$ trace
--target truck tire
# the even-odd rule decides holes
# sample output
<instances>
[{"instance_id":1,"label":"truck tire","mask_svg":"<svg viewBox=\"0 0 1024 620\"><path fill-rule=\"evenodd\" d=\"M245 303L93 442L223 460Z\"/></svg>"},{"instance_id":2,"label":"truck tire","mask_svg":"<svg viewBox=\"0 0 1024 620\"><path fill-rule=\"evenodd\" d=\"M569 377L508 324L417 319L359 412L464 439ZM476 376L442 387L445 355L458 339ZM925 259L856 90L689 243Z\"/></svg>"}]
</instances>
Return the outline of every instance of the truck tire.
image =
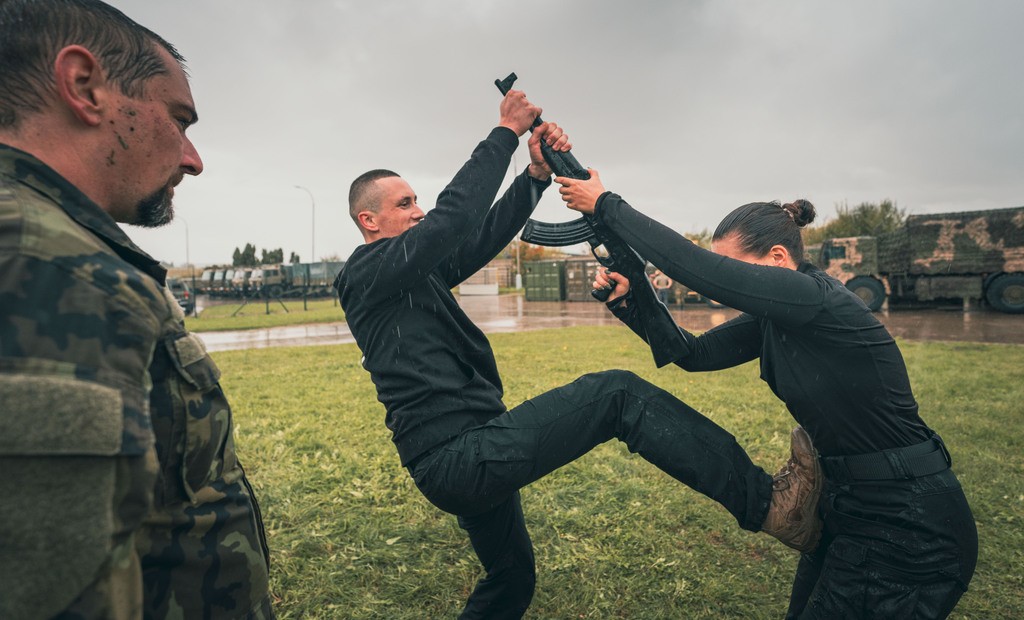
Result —
<instances>
[{"instance_id":1,"label":"truck tire","mask_svg":"<svg viewBox=\"0 0 1024 620\"><path fill-rule=\"evenodd\" d=\"M863 301L870 311L875 312L881 309L886 297L884 286L875 277L866 276L854 277L844 285L855 294Z\"/></svg>"},{"instance_id":2,"label":"truck tire","mask_svg":"<svg viewBox=\"0 0 1024 620\"><path fill-rule=\"evenodd\" d=\"M1018 273L1008 273L995 278L985 293L986 299L993 308L1001 312L1019 314L1024 312L1024 274Z\"/></svg>"}]
</instances>

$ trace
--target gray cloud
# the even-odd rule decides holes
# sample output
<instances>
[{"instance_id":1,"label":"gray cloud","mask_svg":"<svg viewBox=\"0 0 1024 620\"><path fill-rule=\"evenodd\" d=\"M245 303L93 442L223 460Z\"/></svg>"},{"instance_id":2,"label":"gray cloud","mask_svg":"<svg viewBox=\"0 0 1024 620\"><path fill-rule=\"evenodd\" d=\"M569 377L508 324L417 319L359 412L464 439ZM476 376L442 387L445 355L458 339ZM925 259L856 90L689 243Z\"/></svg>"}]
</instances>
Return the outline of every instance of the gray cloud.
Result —
<instances>
[{"instance_id":1,"label":"gray cloud","mask_svg":"<svg viewBox=\"0 0 1024 620\"><path fill-rule=\"evenodd\" d=\"M1022 87L1015 61L1024 56L1024 42L1016 31L1024 20L1024 4L1008 1L967 3L944 0L837 2L643 2L589 1L496 3L476 0L354 2L319 0L300 3L180 0L171 4L120 0L112 3L175 43L188 59L201 120L191 133L206 163L206 172L179 187L176 210L188 222L191 259L202 264L229 260L233 247L247 243L310 255L310 197L293 185L309 187L316 199L316 254L347 256L360 240L345 212L349 181L367 168L390 167L409 179L426 207L497 119L498 94L490 82L514 70L520 75L520 86L572 135L578 158L599 170L607 186L644 211L685 232L714 227L727 210L751 200L810 198L826 216L836 203L893 199L913 213L1024 205ZM129 230L129 234L157 257L180 263L185 259L184 223L156 231ZM570 220L551 191L537 214L544 220ZM520 168L527 163L525 141L516 157Z\"/></svg>"}]
</instances>

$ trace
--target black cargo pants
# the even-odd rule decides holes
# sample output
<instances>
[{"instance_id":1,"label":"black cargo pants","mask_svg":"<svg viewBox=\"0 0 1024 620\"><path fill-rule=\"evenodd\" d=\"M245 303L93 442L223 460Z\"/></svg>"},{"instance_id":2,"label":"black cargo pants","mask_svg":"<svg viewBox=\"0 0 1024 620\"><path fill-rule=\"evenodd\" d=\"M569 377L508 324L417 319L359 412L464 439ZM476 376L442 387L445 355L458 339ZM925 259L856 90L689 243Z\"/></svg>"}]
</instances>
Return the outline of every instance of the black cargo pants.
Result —
<instances>
[{"instance_id":1,"label":"black cargo pants","mask_svg":"<svg viewBox=\"0 0 1024 620\"><path fill-rule=\"evenodd\" d=\"M470 429L411 465L409 469L419 489L436 507L458 516L459 525L466 530L486 573L477 585L460 617L465 618L521 618L532 598L535 580L534 557L517 490L587 453L596 446L614 438L674 478L722 504L745 530L758 531L766 515L771 498L772 477L753 464L732 435L665 391L626 371L608 371L584 376L519 405L482 426Z\"/></svg>"},{"instance_id":2,"label":"black cargo pants","mask_svg":"<svg viewBox=\"0 0 1024 620\"><path fill-rule=\"evenodd\" d=\"M970 508L958 481L951 469L930 475L906 480L848 481L843 483L827 479L819 507L826 527L820 545L815 552L801 556L792 591L787 619L880 618L934 619L947 617L966 590L974 572L978 551L977 531Z\"/></svg>"}]
</instances>

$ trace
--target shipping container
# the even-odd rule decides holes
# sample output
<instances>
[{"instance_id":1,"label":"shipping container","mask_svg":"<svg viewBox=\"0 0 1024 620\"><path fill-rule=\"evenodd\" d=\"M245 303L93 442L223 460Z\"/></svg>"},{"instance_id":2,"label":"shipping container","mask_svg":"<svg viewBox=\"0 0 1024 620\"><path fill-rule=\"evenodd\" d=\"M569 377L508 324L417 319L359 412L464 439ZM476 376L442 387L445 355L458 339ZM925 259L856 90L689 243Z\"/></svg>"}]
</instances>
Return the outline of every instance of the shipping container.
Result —
<instances>
[{"instance_id":1,"label":"shipping container","mask_svg":"<svg viewBox=\"0 0 1024 620\"><path fill-rule=\"evenodd\" d=\"M565 261L565 301L599 301L592 296L593 282L600 265L596 259L569 259Z\"/></svg>"},{"instance_id":2,"label":"shipping container","mask_svg":"<svg viewBox=\"0 0 1024 620\"><path fill-rule=\"evenodd\" d=\"M564 301L566 290L565 282L566 264L564 260L543 260L541 261L530 261L523 264L524 272L525 301Z\"/></svg>"}]
</instances>

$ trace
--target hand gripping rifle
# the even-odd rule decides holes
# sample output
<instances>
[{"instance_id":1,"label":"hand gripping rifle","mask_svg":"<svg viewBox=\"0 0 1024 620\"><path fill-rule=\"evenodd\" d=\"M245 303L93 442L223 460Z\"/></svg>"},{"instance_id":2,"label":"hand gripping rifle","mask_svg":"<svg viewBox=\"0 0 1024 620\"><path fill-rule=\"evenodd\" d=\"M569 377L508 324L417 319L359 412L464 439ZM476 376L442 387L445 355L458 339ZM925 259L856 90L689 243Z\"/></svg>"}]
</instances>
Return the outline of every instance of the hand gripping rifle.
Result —
<instances>
[{"instance_id":1,"label":"hand gripping rifle","mask_svg":"<svg viewBox=\"0 0 1024 620\"><path fill-rule=\"evenodd\" d=\"M635 303L646 334L645 338L651 349L658 367L671 363L688 349L678 327L664 304L660 302L645 270L646 261L615 233L592 216L584 214L577 220L566 223L547 223L529 219L521 236L522 241L550 247L561 247L587 242L591 247L591 252L602 266L628 277L631 290L631 303ZM541 141L541 148L544 159L557 176L579 179L590 179L590 174L571 153L554 151L546 142ZM514 72L503 80L495 80L495 84L503 95L507 94L518 77ZM592 291L592 296L601 301L606 301L613 290L610 286ZM535 119L531 131L543 122L539 116Z\"/></svg>"}]
</instances>

